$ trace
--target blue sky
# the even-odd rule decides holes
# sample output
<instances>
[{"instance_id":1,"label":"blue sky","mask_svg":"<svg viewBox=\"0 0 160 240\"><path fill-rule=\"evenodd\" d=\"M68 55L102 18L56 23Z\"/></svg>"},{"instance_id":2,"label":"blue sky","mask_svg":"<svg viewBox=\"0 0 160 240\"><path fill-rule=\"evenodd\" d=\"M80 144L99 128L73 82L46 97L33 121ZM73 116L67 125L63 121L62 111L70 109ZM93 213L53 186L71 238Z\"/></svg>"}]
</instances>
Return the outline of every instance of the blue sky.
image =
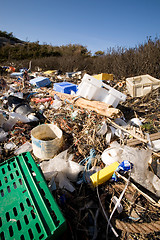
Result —
<instances>
[{"instance_id":1,"label":"blue sky","mask_svg":"<svg viewBox=\"0 0 160 240\"><path fill-rule=\"evenodd\" d=\"M4 0L0 7L0 30L9 32L13 32L13 35L25 41L26 40L31 42L38 41L42 44L43 43L51 44L54 46L58 46L70 44L81 44L85 46L93 53L98 50L106 51L107 48L120 46L128 48L143 43L147 40L147 36L151 36L153 40L156 36L160 38L160 0L102 0L56 0L58 1L52 0L30 0L24 1L17 0L13 1L9 0Z\"/></svg>"}]
</instances>

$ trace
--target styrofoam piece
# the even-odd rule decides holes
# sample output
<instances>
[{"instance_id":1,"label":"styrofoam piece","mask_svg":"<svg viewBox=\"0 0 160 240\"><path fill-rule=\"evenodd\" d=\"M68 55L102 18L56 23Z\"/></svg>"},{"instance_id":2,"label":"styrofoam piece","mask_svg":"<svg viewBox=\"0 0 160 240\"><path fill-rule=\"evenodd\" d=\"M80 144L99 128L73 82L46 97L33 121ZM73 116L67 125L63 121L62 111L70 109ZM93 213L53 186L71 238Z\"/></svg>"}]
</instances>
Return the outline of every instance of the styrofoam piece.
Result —
<instances>
[{"instance_id":1,"label":"styrofoam piece","mask_svg":"<svg viewBox=\"0 0 160 240\"><path fill-rule=\"evenodd\" d=\"M38 77L30 80L30 84L31 84L38 87L43 87L47 86L52 82L48 79L50 78L42 77Z\"/></svg>"},{"instance_id":2,"label":"styrofoam piece","mask_svg":"<svg viewBox=\"0 0 160 240\"><path fill-rule=\"evenodd\" d=\"M160 139L152 141L153 148L155 152L159 152L160 150Z\"/></svg>"},{"instance_id":3,"label":"styrofoam piece","mask_svg":"<svg viewBox=\"0 0 160 240\"><path fill-rule=\"evenodd\" d=\"M106 137L106 144L109 145L111 141L112 135L112 134L110 127L107 133L105 139Z\"/></svg>"},{"instance_id":4,"label":"styrofoam piece","mask_svg":"<svg viewBox=\"0 0 160 240\"><path fill-rule=\"evenodd\" d=\"M146 75L142 75L129 78L126 79L126 86L129 93L132 97L139 97L143 96L147 94L153 90L159 87L160 87L160 80L157 79L147 74Z\"/></svg>"},{"instance_id":5,"label":"styrofoam piece","mask_svg":"<svg viewBox=\"0 0 160 240\"><path fill-rule=\"evenodd\" d=\"M98 80L91 76L87 74L86 73L82 79L82 82L79 84L77 93L76 94L85 98L90 99L88 100L93 100L95 95L96 95L97 91L102 87L102 81L100 80Z\"/></svg>"},{"instance_id":6,"label":"styrofoam piece","mask_svg":"<svg viewBox=\"0 0 160 240\"><path fill-rule=\"evenodd\" d=\"M117 153L119 150L119 149L117 150L116 147L112 147L105 149L102 154L101 157L103 163L107 166L117 161L118 161L117 154Z\"/></svg>"}]
</instances>

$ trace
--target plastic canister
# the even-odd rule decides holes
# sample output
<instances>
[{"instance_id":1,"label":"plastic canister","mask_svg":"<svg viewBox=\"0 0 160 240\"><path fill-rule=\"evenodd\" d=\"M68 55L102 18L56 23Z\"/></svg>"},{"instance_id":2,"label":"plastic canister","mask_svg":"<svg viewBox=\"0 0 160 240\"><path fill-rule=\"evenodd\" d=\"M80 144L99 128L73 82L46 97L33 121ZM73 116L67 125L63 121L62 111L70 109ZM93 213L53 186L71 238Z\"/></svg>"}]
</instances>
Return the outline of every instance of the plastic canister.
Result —
<instances>
[{"instance_id":1,"label":"plastic canister","mask_svg":"<svg viewBox=\"0 0 160 240\"><path fill-rule=\"evenodd\" d=\"M31 134L33 151L34 155L39 158L44 160L47 159L53 158L59 151L63 144L63 135L61 129L59 129L56 125L52 124L42 124L32 129Z\"/></svg>"}]
</instances>

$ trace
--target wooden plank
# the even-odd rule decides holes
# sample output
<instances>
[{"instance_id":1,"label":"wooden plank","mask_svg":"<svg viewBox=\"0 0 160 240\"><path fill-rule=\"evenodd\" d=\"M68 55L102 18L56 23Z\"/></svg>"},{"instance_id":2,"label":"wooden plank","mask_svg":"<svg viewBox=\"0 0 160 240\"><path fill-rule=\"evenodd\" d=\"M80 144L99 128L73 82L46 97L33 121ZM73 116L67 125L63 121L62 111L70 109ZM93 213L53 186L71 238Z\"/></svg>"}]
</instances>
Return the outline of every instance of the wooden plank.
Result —
<instances>
[{"instance_id":1,"label":"wooden plank","mask_svg":"<svg viewBox=\"0 0 160 240\"><path fill-rule=\"evenodd\" d=\"M137 139L130 139L127 141L127 145L130 146L134 146L142 143L141 142L141 141ZM160 132L156 132L158 133L151 134L149 135L152 142L154 140L160 139Z\"/></svg>"},{"instance_id":2,"label":"wooden plank","mask_svg":"<svg viewBox=\"0 0 160 240\"><path fill-rule=\"evenodd\" d=\"M103 102L97 101L93 101L81 98L68 94L57 92L53 90L49 93L54 96L55 94L62 100L68 101L72 104L76 106L80 107L97 112L99 114L113 119L118 117L122 116L122 112L118 109L114 108L110 105L107 104Z\"/></svg>"},{"instance_id":3,"label":"wooden plank","mask_svg":"<svg viewBox=\"0 0 160 240\"><path fill-rule=\"evenodd\" d=\"M120 129L125 132L129 134L140 141L140 142L147 143L148 141L148 140L141 137L130 130L128 130L124 128L121 126L120 126L111 120L111 119L108 118L106 119L108 123L112 125L114 127Z\"/></svg>"}]
</instances>

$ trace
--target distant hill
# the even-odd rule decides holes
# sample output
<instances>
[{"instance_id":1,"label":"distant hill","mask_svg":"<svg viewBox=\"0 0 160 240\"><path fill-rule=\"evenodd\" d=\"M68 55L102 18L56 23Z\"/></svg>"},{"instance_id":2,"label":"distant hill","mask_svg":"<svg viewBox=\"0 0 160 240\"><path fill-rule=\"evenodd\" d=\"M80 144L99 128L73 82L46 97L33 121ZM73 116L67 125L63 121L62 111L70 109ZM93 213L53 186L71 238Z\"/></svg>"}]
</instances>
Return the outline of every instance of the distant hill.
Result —
<instances>
[{"instance_id":1,"label":"distant hill","mask_svg":"<svg viewBox=\"0 0 160 240\"><path fill-rule=\"evenodd\" d=\"M37 66L45 70L59 69L63 72L72 72L76 69L76 71L81 70L86 70L89 74L108 73L113 73L116 79L123 79L123 78L148 74L156 78L160 79L160 38L156 37L155 39L149 38L144 43L128 49L123 47L117 46L117 48L107 48L106 53L100 50L96 52L94 56L92 56L90 51L88 51L87 47L79 44L71 44L58 46L54 46L46 43L40 45L39 41L33 42L23 41L13 36L13 33L9 33L0 31L0 65L10 65L18 67L16 68L28 67L28 63L32 60L32 70L37 69Z\"/></svg>"},{"instance_id":2,"label":"distant hill","mask_svg":"<svg viewBox=\"0 0 160 240\"><path fill-rule=\"evenodd\" d=\"M52 57L60 57L64 56L65 58L68 57L74 57L72 56L79 57L86 57L90 56L90 52L87 49L87 48L81 45L77 44L71 44L64 46L65 45L59 46L53 46L46 43L44 44L39 44L39 41L35 42L26 42L14 37L12 33L8 33L5 31L0 31L0 63L2 64L3 62L10 61L18 61L25 60L25 59L29 60Z\"/></svg>"},{"instance_id":3,"label":"distant hill","mask_svg":"<svg viewBox=\"0 0 160 240\"><path fill-rule=\"evenodd\" d=\"M8 33L5 31L0 31L0 47L5 46L7 44L13 45L18 44L22 44L25 42L13 36L13 33Z\"/></svg>"}]
</instances>

